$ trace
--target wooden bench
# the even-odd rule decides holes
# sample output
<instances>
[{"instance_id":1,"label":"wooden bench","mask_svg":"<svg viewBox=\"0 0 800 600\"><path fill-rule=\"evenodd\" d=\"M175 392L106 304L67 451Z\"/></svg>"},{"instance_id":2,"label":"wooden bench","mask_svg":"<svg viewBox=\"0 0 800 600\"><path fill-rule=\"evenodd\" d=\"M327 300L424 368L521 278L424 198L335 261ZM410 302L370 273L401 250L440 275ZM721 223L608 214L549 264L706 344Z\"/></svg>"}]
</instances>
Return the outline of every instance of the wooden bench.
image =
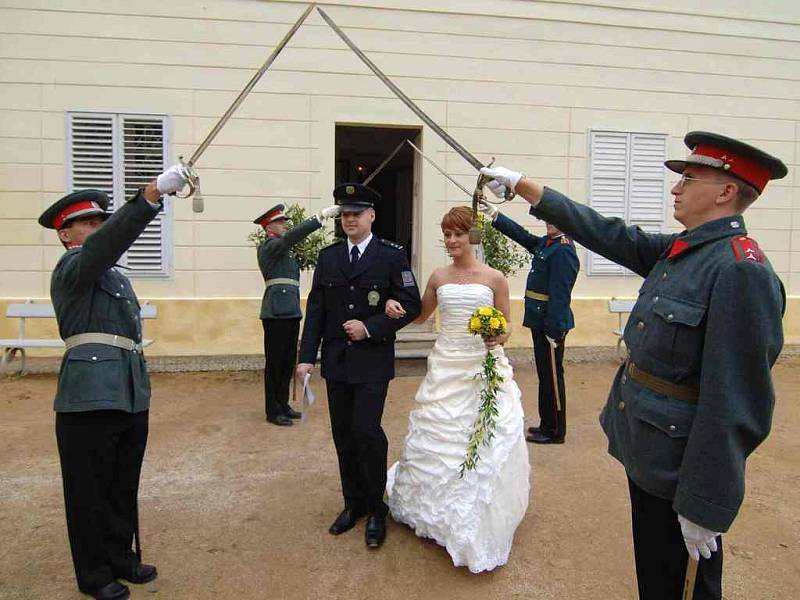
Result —
<instances>
[{"instance_id":1,"label":"wooden bench","mask_svg":"<svg viewBox=\"0 0 800 600\"><path fill-rule=\"evenodd\" d=\"M636 299L624 299L613 297L608 301L608 308L609 312L618 314L618 327L611 332L618 337L616 345L617 353L623 363L627 357L627 352L623 352L622 348L624 331L628 316L631 312L636 302Z\"/></svg>"},{"instance_id":2,"label":"wooden bench","mask_svg":"<svg viewBox=\"0 0 800 600\"><path fill-rule=\"evenodd\" d=\"M26 337L25 329L26 319L39 318L56 318L52 303L38 303L28 302L9 304L6 313L6 318L19 318L19 334L17 338L0 339L0 350L2 350L2 357L0 357L0 372L4 372L19 353L20 365L15 374L23 375L25 371L26 349L33 348L64 348L64 341L60 339L36 339ZM157 317L157 309L155 305L145 304L141 307L141 319L152 319ZM145 339L142 343L143 348L149 346L154 340Z\"/></svg>"}]
</instances>

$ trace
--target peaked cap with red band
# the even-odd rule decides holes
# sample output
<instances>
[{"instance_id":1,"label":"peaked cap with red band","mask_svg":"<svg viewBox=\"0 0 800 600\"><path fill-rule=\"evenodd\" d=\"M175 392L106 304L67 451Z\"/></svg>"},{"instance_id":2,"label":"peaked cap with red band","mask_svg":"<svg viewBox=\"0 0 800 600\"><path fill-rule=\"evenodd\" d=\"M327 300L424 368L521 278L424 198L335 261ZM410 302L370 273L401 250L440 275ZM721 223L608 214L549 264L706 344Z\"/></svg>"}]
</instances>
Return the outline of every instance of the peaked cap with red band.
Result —
<instances>
[{"instance_id":1,"label":"peaked cap with red band","mask_svg":"<svg viewBox=\"0 0 800 600\"><path fill-rule=\"evenodd\" d=\"M694 164L719 169L753 186L761 194L769 180L784 178L787 173L787 168L781 160L759 149L737 140L718 134L700 131L694 131L686 134L684 141L686 145L693 152L684 160L669 160L664 163L667 168L677 173L683 173L686 166Z\"/></svg>"},{"instance_id":2,"label":"peaked cap with red band","mask_svg":"<svg viewBox=\"0 0 800 600\"><path fill-rule=\"evenodd\" d=\"M260 225L264 227L270 223L277 220L286 220L287 216L284 212L285 208L285 204L278 204L254 220L253 223Z\"/></svg>"},{"instance_id":3,"label":"peaked cap with red band","mask_svg":"<svg viewBox=\"0 0 800 600\"><path fill-rule=\"evenodd\" d=\"M109 196L101 190L89 189L74 192L63 197L42 213L38 220L39 224L47 228L59 230L66 226L69 222L77 218L98 215L106 218L110 215L106 212L109 202Z\"/></svg>"}]
</instances>

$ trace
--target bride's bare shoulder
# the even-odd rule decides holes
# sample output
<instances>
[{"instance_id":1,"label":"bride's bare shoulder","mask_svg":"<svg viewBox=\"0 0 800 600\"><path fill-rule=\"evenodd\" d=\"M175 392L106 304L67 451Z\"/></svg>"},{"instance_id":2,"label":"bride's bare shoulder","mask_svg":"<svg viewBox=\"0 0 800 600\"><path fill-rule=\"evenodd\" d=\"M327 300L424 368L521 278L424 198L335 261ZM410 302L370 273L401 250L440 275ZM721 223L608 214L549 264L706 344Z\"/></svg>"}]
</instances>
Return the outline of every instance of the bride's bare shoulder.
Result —
<instances>
[{"instance_id":1,"label":"bride's bare shoulder","mask_svg":"<svg viewBox=\"0 0 800 600\"><path fill-rule=\"evenodd\" d=\"M431 274L428 281L428 286L430 287L437 288L448 281L447 272L447 267L441 267L434 270Z\"/></svg>"}]
</instances>

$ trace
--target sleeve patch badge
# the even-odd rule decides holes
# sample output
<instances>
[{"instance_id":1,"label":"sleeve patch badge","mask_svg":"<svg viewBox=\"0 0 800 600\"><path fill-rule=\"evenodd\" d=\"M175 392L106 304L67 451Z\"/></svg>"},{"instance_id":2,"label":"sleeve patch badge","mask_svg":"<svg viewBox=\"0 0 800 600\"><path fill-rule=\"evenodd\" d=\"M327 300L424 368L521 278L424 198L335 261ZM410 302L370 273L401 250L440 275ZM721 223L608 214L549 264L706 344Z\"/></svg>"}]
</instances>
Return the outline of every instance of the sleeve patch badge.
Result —
<instances>
[{"instance_id":1,"label":"sleeve patch badge","mask_svg":"<svg viewBox=\"0 0 800 600\"><path fill-rule=\"evenodd\" d=\"M412 287L416 285L414 277L412 271L402 271L401 274L402 279L403 287Z\"/></svg>"}]
</instances>

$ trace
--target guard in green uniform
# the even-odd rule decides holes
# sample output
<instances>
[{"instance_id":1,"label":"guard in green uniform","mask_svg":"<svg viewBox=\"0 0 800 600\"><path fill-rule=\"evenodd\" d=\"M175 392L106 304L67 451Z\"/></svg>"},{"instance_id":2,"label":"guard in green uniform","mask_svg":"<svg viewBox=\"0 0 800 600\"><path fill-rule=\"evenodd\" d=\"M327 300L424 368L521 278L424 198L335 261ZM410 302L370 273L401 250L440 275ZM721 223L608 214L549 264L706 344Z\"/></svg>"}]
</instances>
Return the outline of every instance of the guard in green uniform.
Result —
<instances>
[{"instance_id":1,"label":"guard in green uniform","mask_svg":"<svg viewBox=\"0 0 800 600\"><path fill-rule=\"evenodd\" d=\"M265 367L264 372L265 405L266 421L281 426L292 426L292 420L302 415L289 406L289 388L295 365L301 313L299 287L299 266L292 252L293 247L322 225L324 220L339 215L339 206L328 207L289 230L283 204L278 204L253 221L265 230L267 239L257 247L258 263L265 282L265 289L260 312L264 335Z\"/></svg>"},{"instance_id":2,"label":"guard in green uniform","mask_svg":"<svg viewBox=\"0 0 800 600\"><path fill-rule=\"evenodd\" d=\"M566 337L569 331L574 328L574 319L570 306L572 289L575 283L580 266L574 244L566 235L550 224L546 224L546 236L535 236L487 202L482 202L479 208L492 223L493 227L528 250L532 255L531 267L527 278L525 294L525 307L523 325L531 330L535 362L538 379L538 407L540 424L528 428L527 441L540 444L559 444L564 442L566 434L566 394L563 361Z\"/></svg>"},{"instance_id":3,"label":"guard in green uniform","mask_svg":"<svg viewBox=\"0 0 800 600\"><path fill-rule=\"evenodd\" d=\"M151 582L158 575L155 567L141 562L137 502L140 472L147 439L150 384L142 348L142 332L139 303L128 278L114 266L162 207L161 195L181 190L187 178L182 166L175 166L160 175L110 216L105 212L110 200L103 190L81 190L63 197L40 216L39 224L58 231L58 237L67 250L56 265L51 280L51 296L60 332L66 348L61 367L55 400L56 432L62 475L69 540L79 590L101 600L128 599L130 590L116 579L137 583Z\"/></svg>"},{"instance_id":4,"label":"guard in green uniform","mask_svg":"<svg viewBox=\"0 0 800 600\"><path fill-rule=\"evenodd\" d=\"M696 131L684 136L691 153L686 160L667 160L666 167L682 175L672 188L675 218L687 228L679 234L650 234L617 218L605 218L590 208L503 167L481 170L495 180L490 187L501 194L506 185L531 203L534 214L572 235L577 242L646 278L623 335L630 357L617 373L600 420L609 442L609 452L625 466L629 484L638 585L641 599L681 599L688 557L699 560L694 599L721 599L722 543L720 532L729 530L744 497L746 459L769 434L775 397L770 371L783 346L782 315L785 308L785 289L758 244L748 236L742 212L759 197L770 179L784 178L788 170L780 160L743 142L716 134Z\"/></svg>"}]
</instances>

